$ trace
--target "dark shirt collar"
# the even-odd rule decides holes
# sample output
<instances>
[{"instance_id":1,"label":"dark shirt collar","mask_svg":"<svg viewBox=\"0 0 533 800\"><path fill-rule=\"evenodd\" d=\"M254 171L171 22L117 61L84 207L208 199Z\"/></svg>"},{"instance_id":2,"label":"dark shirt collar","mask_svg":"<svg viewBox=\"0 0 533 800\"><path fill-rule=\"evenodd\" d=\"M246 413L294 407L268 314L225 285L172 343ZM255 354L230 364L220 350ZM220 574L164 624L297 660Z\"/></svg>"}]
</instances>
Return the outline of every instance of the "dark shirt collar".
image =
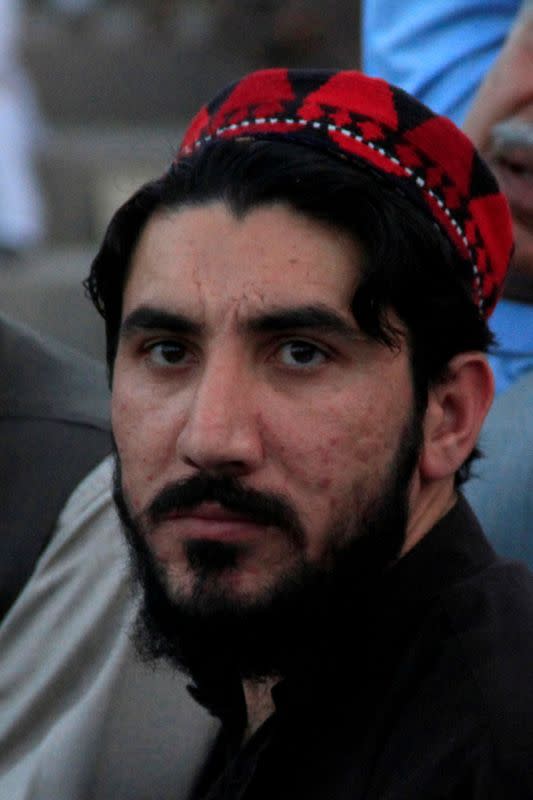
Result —
<instances>
[{"instance_id":1,"label":"dark shirt collar","mask_svg":"<svg viewBox=\"0 0 533 800\"><path fill-rule=\"evenodd\" d=\"M403 607L421 603L427 603L440 594L452 584L480 571L496 559L496 555L483 533L476 516L460 492L456 502L449 512L403 557L399 560L384 579L385 590L398 595Z\"/></svg>"}]
</instances>

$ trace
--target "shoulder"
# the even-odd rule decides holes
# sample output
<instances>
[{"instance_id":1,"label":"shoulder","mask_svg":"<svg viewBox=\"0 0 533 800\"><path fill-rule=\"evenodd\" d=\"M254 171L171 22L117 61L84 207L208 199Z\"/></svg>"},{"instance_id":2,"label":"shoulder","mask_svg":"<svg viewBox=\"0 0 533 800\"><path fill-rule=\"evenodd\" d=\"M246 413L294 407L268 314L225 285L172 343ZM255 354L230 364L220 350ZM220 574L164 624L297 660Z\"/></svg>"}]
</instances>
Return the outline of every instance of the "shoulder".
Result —
<instances>
[{"instance_id":1,"label":"shoulder","mask_svg":"<svg viewBox=\"0 0 533 800\"><path fill-rule=\"evenodd\" d=\"M0 361L3 377L0 398L0 420L41 419L108 429L108 391L105 370L103 365L50 338L45 337L20 324L0 315Z\"/></svg>"},{"instance_id":2,"label":"shoulder","mask_svg":"<svg viewBox=\"0 0 533 800\"><path fill-rule=\"evenodd\" d=\"M533 748L533 578L524 567L496 559L492 564L452 585L439 594L422 615L421 624L396 670L392 693L393 703L400 702L399 711L387 717L387 730L381 733L388 740L386 772L404 774L410 789L397 797L482 798L492 800L508 797L514 800L533 797L533 772L530 765Z\"/></svg>"},{"instance_id":3,"label":"shoulder","mask_svg":"<svg viewBox=\"0 0 533 800\"><path fill-rule=\"evenodd\" d=\"M461 576L452 577L431 597L417 594L417 611L405 638L403 653L392 660L393 677L388 691L383 694L383 706L376 725L379 757L375 773L379 782L373 797L394 796L403 800L412 797L481 798L488 800L533 798L533 772L530 765L533 748L533 579L527 569L491 556L478 567L465 556ZM434 581L442 565L425 561L426 573L420 576L420 582ZM450 529L446 531L452 539L456 531Z\"/></svg>"},{"instance_id":4,"label":"shoulder","mask_svg":"<svg viewBox=\"0 0 533 800\"><path fill-rule=\"evenodd\" d=\"M466 578L449 588L440 599L440 604L452 634L461 645L464 653L479 677L501 678L501 667L508 671L508 676L514 671L521 671L528 660L527 670L533 678L533 573L524 565L497 557L493 562L478 573ZM531 709L533 714L533 680L523 686L532 701ZM489 662L492 668L486 669Z\"/></svg>"},{"instance_id":5,"label":"shoulder","mask_svg":"<svg viewBox=\"0 0 533 800\"><path fill-rule=\"evenodd\" d=\"M529 782L533 780L530 774L530 758L533 751L533 576L526 567L519 564L498 559L480 573L461 582L453 587L442 597L440 607L446 632L443 654L444 660L452 659L464 673L464 677L450 693L467 691L468 695L458 698L477 715L479 725L484 731L492 753L491 757L501 772L513 775L527 775Z\"/></svg>"},{"instance_id":6,"label":"shoulder","mask_svg":"<svg viewBox=\"0 0 533 800\"><path fill-rule=\"evenodd\" d=\"M218 726L189 698L184 677L167 664L145 665L136 655L130 631L138 609L138 590L131 580L127 548L113 502L111 488L112 458L106 459L80 482L61 511L55 534L40 557L31 576L0 628L0 741L0 798L85 798L88 785L94 788L90 797L109 798L124 797L185 797Z\"/></svg>"},{"instance_id":7,"label":"shoulder","mask_svg":"<svg viewBox=\"0 0 533 800\"><path fill-rule=\"evenodd\" d=\"M112 449L109 429L108 396L104 367L59 343L41 337L29 329L0 316L0 436L2 444L0 448L0 505L2 512L0 519L0 620L11 606L31 574L37 559L53 536L59 514L76 486Z\"/></svg>"}]
</instances>

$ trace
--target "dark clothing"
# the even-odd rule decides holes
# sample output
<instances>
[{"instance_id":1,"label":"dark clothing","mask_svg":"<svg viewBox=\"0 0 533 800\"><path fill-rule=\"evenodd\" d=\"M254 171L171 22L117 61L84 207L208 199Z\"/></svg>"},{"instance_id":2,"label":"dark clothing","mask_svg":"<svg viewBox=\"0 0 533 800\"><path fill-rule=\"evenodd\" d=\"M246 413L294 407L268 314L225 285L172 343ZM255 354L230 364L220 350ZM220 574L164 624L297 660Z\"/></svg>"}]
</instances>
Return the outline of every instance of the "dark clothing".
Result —
<instances>
[{"instance_id":1,"label":"dark clothing","mask_svg":"<svg viewBox=\"0 0 533 800\"><path fill-rule=\"evenodd\" d=\"M52 534L59 514L74 488L111 450L108 417L108 397L104 367L58 343L43 338L0 315L0 621L8 611L31 574L38 558Z\"/></svg>"},{"instance_id":2,"label":"dark clothing","mask_svg":"<svg viewBox=\"0 0 533 800\"><path fill-rule=\"evenodd\" d=\"M216 689L197 687L212 709L224 702L224 729L197 789L196 798L243 800L429 800L459 798L486 800L533 799L533 577L523 566L498 559L485 538L465 500L461 499L415 548L391 568L365 609L354 609L354 626L333 642L327 658L306 666L296 680L287 678L273 690L276 711L240 751L244 711L242 693L237 692L237 683ZM234 700L227 709L230 692Z\"/></svg>"}]
</instances>

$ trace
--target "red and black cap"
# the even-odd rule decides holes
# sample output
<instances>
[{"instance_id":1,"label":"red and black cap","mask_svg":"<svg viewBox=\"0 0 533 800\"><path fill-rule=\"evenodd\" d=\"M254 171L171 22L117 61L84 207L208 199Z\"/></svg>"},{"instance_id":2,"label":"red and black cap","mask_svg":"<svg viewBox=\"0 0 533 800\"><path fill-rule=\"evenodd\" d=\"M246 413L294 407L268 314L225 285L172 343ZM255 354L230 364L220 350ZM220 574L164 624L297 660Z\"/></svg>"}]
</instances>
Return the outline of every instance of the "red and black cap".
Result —
<instances>
[{"instance_id":1,"label":"red and black cap","mask_svg":"<svg viewBox=\"0 0 533 800\"><path fill-rule=\"evenodd\" d=\"M278 138L303 143L332 153L370 169L397 187L434 221L448 238L460 256L471 267L473 298L482 316L490 316L501 291L512 251L512 223L507 203L491 173L468 138L448 119L438 115L401 89L356 71L267 69L252 73L226 88L198 112L189 126L177 155L178 160L216 140Z\"/></svg>"}]
</instances>

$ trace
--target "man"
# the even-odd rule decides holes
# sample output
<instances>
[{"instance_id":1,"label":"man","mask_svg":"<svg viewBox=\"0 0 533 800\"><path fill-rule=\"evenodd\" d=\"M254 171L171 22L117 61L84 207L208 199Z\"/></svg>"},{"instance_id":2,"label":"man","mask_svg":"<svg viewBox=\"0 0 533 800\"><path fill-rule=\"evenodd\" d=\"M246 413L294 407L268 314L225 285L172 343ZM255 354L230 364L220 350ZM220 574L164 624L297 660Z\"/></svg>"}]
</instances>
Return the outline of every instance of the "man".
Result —
<instances>
[{"instance_id":1,"label":"man","mask_svg":"<svg viewBox=\"0 0 533 800\"><path fill-rule=\"evenodd\" d=\"M129 586L126 555L111 497L110 441L105 373L103 366L0 315L0 441L0 700L0 795L1 799L56 798L70 800L147 800L155 794L184 796L193 779L197 756L214 732L187 695L182 679L163 665L155 672L139 662L129 638L138 599ZM135 738L131 734L131 714L142 714L142 723L137 720Z\"/></svg>"},{"instance_id":2,"label":"man","mask_svg":"<svg viewBox=\"0 0 533 800\"><path fill-rule=\"evenodd\" d=\"M432 4L415 0L400 5L387 0L366 0L363 6L363 44L365 68L398 84L462 124L494 169L511 206L517 245L504 299L499 303L491 323L498 347L491 357L498 393L517 383L512 402L498 399L481 438L481 446L489 461L477 470L480 477L465 490L491 541L503 555L524 558L531 569L533 560L531 485L523 482L532 459L533 439L530 426L522 424L523 416L531 413L532 394L525 376L533 369L533 206L531 196L531 167L533 163L533 3L529 0L504 0L489 5L481 0L450 0L446 3ZM506 418L510 406L524 411Z\"/></svg>"},{"instance_id":3,"label":"man","mask_svg":"<svg viewBox=\"0 0 533 800\"><path fill-rule=\"evenodd\" d=\"M495 313L492 327L496 336L497 348L491 358L498 394L533 368L533 240L531 185L533 104L531 100L533 87L533 1L509 0L488 4L482 0L451 0L437 4L414 0L400 4L387 0L366 0L363 6L363 62L366 71L396 83L461 124L494 169L511 206L516 242L516 250L503 301Z\"/></svg>"},{"instance_id":4,"label":"man","mask_svg":"<svg viewBox=\"0 0 533 800\"><path fill-rule=\"evenodd\" d=\"M507 296L524 304L529 315L515 320L515 327L512 331L516 346L525 351L532 347L533 331L533 239L533 197L532 182L533 158L533 0L524 0L515 22L493 68L487 75L476 96L465 121L464 128L491 165L508 200L512 211L516 249L513 259L513 268L506 286ZM521 339L521 328L529 326L530 339Z\"/></svg>"},{"instance_id":5,"label":"man","mask_svg":"<svg viewBox=\"0 0 533 800\"><path fill-rule=\"evenodd\" d=\"M139 645L154 656L167 656L193 677L192 693L223 723L223 731L196 788L196 798L526 798L533 792L530 761L533 744L533 580L524 568L498 560L457 488L465 478L494 388L485 353L491 337L486 321L501 287L511 249L510 217L493 178L462 132L401 91L355 72L277 70L258 71L227 88L195 116L169 173L139 190L115 215L92 267L87 286L106 323L116 457L115 498L144 590L143 626L138 630Z\"/></svg>"}]
</instances>

